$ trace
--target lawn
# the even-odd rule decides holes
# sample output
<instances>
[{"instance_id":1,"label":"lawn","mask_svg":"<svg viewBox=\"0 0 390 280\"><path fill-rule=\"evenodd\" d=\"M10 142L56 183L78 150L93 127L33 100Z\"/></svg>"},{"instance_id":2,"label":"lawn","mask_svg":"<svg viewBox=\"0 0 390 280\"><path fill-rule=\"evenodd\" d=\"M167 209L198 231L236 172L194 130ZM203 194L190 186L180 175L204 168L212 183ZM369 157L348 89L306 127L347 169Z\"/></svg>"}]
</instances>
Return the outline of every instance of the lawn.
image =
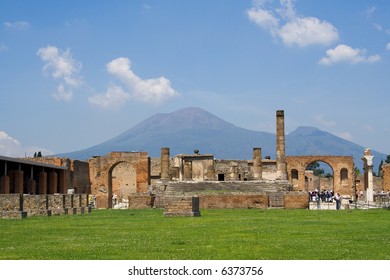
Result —
<instances>
[{"instance_id":1,"label":"lawn","mask_svg":"<svg viewBox=\"0 0 390 280\"><path fill-rule=\"evenodd\" d=\"M70 215L47 217L31 217L20 220L0 220L0 259L49 260L129 260L226 260L342 260L346 259L359 260L390 260L390 210L381 210L312 211L304 209L285 210L281 209L266 210L250 209L201 210L201 217L164 217L162 209L148 209L146 210L95 210L88 214L74 216Z\"/></svg>"}]
</instances>

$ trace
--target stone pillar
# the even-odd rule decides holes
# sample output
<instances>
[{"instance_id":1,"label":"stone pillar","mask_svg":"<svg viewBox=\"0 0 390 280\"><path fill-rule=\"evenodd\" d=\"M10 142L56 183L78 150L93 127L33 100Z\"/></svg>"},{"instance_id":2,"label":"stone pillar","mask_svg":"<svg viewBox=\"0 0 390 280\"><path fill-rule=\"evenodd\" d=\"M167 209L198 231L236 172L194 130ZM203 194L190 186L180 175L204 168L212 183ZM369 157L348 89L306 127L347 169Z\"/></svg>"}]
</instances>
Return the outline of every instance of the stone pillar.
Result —
<instances>
[{"instance_id":1,"label":"stone pillar","mask_svg":"<svg viewBox=\"0 0 390 280\"><path fill-rule=\"evenodd\" d=\"M3 175L2 177L1 175L0 182L0 193L3 194L9 194L10 192L10 177L7 175Z\"/></svg>"},{"instance_id":2,"label":"stone pillar","mask_svg":"<svg viewBox=\"0 0 390 280\"><path fill-rule=\"evenodd\" d=\"M209 166L208 166L206 175L206 179L211 181L215 181L215 172L214 161L213 164Z\"/></svg>"},{"instance_id":3,"label":"stone pillar","mask_svg":"<svg viewBox=\"0 0 390 280\"><path fill-rule=\"evenodd\" d=\"M253 148L253 178L254 180L258 180L262 179L262 161L261 148L256 147L258 148Z\"/></svg>"},{"instance_id":4,"label":"stone pillar","mask_svg":"<svg viewBox=\"0 0 390 280\"><path fill-rule=\"evenodd\" d=\"M235 181L239 179L239 171L238 164L235 162L231 162L230 165L230 179Z\"/></svg>"},{"instance_id":5,"label":"stone pillar","mask_svg":"<svg viewBox=\"0 0 390 280\"><path fill-rule=\"evenodd\" d=\"M58 183L58 177L57 173L53 171L53 172L50 173L49 182L49 193L52 194L57 193L58 191L57 187Z\"/></svg>"},{"instance_id":6,"label":"stone pillar","mask_svg":"<svg viewBox=\"0 0 390 280\"><path fill-rule=\"evenodd\" d=\"M161 148L161 179L164 180L170 179L169 175L170 161L170 149L166 147L162 147L164 148Z\"/></svg>"},{"instance_id":7,"label":"stone pillar","mask_svg":"<svg viewBox=\"0 0 390 280\"><path fill-rule=\"evenodd\" d=\"M279 109L276 113L276 155L277 175L277 179L286 180L287 178L287 168L285 158L285 140L284 119L284 111Z\"/></svg>"},{"instance_id":8,"label":"stone pillar","mask_svg":"<svg viewBox=\"0 0 390 280\"><path fill-rule=\"evenodd\" d=\"M47 194L47 173L45 172L40 172L39 175L39 194Z\"/></svg>"},{"instance_id":9,"label":"stone pillar","mask_svg":"<svg viewBox=\"0 0 390 280\"><path fill-rule=\"evenodd\" d=\"M32 179L30 179L27 181L27 185L28 193L31 194L36 194L36 181Z\"/></svg>"},{"instance_id":10,"label":"stone pillar","mask_svg":"<svg viewBox=\"0 0 390 280\"><path fill-rule=\"evenodd\" d=\"M24 172L20 170L16 170L14 173L14 193L19 193L23 194L24 180Z\"/></svg>"},{"instance_id":11,"label":"stone pillar","mask_svg":"<svg viewBox=\"0 0 390 280\"><path fill-rule=\"evenodd\" d=\"M185 161L184 164L184 180L192 180L192 162L188 161L190 162Z\"/></svg>"},{"instance_id":12,"label":"stone pillar","mask_svg":"<svg viewBox=\"0 0 390 280\"><path fill-rule=\"evenodd\" d=\"M373 191L373 157L375 157L371 155L370 149L366 148L364 152L364 156L362 159L364 162L364 178L365 198L365 202L368 203L372 203L374 202Z\"/></svg>"},{"instance_id":13,"label":"stone pillar","mask_svg":"<svg viewBox=\"0 0 390 280\"><path fill-rule=\"evenodd\" d=\"M67 194L66 176L66 172L65 170L61 170L59 176L59 193L66 194Z\"/></svg>"}]
</instances>

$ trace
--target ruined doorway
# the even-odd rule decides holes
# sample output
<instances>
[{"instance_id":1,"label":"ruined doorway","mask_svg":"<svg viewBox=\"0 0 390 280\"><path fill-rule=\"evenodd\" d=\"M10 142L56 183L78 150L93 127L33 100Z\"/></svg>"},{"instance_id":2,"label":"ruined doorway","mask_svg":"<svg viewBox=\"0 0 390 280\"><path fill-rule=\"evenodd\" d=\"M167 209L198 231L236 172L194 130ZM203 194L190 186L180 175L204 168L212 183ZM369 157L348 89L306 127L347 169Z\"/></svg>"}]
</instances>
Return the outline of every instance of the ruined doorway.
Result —
<instances>
[{"instance_id":1,"label":"ruined doorway","mask_svg":"<svg viewBox=\"0 0 390 280\"><path fill-rule=\"evenodd\" d=\"M113 208L117 204L126 203L130 194L137 192L137 182L136 171L132 164L125 162L118 162L110 169L109 176L108 201L108 208Z\"/></svg>"},{"instance_id":2,"label":"ruined doorway","mask_svg":"<svg viewBox=\"0 0 390 280\"><path fill-rule=\"evenodd\" d=\"M307 192L312 193L316 193L320 196L322 200L325 200L326 194L331 192L333 195L334 189L334 174L333 170L331 166L325 162L321 161L314 161L307 165L305 172L305 188Z\"/></svg>"}]
</instances>

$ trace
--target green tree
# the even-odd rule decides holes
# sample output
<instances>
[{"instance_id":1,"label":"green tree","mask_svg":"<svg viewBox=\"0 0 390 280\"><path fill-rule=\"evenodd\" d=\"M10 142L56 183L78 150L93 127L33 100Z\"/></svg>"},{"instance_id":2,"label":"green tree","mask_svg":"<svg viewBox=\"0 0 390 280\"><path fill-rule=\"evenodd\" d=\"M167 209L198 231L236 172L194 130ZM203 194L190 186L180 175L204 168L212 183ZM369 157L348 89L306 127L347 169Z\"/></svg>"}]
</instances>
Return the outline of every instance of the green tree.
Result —
<instances>
[{"instance_id":1,"label":"green tree","mask_svg":"<svg viewBox=\"0 0 390 280\"><path fill-rule=\"evenodd\" d=\"M315 176L319 176L324 174L324 169L320 168L320 164L318 162L314 162L310 164L309 164L307 168L307 170L311 170Z\"/></svg>"}]
</instances>

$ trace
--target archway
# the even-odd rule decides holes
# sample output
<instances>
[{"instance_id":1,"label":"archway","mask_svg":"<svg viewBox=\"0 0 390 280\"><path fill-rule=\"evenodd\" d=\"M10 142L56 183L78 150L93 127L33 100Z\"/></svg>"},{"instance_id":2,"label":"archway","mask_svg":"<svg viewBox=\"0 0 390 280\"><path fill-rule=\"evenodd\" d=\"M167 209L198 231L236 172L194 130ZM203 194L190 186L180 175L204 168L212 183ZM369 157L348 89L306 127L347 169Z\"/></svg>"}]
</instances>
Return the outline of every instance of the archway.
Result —
<instances>
[{"instance_id":1,"label":"archway","mask_svg":"<svg viewBox=\"0 0 390 280\"><path fill-rule=\"evenodd\" d=\"M309 187L306 187L306 169L311 163L316 162L323 162L330 166L328 169L333 171L333 192L339 192L343 195L353 195L353 179L354 165L352 156L287 156L286 158L288 179L293 185L293 189L296 191L309 191ZM325 177L327 172L325 170Z\"/></svg>"},{"instance_id":2,"label":"archway","mask_svg":"<svg viewBox=\"0 0 390 280\"><path fill-rule=\"evenodd\" d=\"M326 162L322 161L313 161L306 166L305 173L305 189L311 196L311 200L314 201L321 200L322 202L331 201L331 197L333 196L334 192L334 172L332 166Z\"/></svg>"},{"instance_id":3,"label":"archway","mask_svg":"<svg viewBox=\"0 0 390 280\"><path fill-rule=\"evenodd\" d=\"M134 167L131 163L124 161L115 163L109 170L108 179L108 191L107 202L108 208L113 208L117 204L127 201L129 195L137 192L137 176L136 171Z\"/></svg>"}]
</instances>

